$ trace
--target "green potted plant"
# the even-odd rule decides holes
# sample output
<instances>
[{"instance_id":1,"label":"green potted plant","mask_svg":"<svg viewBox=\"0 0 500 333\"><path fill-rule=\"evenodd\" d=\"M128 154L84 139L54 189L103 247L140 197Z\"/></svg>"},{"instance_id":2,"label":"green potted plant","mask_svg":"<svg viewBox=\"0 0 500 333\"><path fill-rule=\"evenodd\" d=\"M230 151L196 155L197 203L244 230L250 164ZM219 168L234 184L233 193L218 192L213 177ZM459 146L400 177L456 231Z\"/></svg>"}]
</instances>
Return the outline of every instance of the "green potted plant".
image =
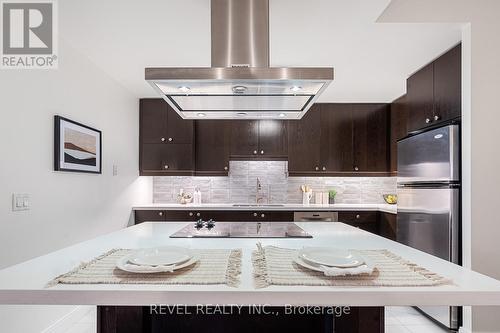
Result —
<instances>
[{"instance_id":1,"label":"green potted plant","mask_svg":"<svg viewBox=\"0 0 500 333\"><path fill-rule=\"evenodd\" d=\"M329 193L329 204L334 204L335 202L335 197L337 193L337 191L332 189L333 190L329 190L328 195Z\"/></svg>"}]
</instances>

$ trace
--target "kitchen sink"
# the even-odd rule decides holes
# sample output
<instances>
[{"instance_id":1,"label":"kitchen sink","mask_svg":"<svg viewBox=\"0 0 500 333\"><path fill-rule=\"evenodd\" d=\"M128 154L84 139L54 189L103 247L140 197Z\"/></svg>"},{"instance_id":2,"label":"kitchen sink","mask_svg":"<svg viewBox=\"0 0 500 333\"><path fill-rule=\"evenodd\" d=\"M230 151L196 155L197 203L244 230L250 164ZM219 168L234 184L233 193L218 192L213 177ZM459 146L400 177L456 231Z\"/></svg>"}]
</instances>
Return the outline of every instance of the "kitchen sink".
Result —
<instances>
[{"instance_id":1,"label":"kitchen sink","mask_svg":"<svg viewBox=\"0 0 500 333\"><path fill-rule=\"evenodd\" d=\"M233 207L268 207L284 207L284 205L282 204L233 204Z\"/></svg>"},{"instance_id":2,"label":"kitchen sink","mask_svg":"<svg viewBox=\"0 0 500 333\"><path fill-rule=\"evenodd\" d=\"M208 228L207 225L199 226L196 223L187 225L170 236L170 238L311 238L313 237L293 222L218 222L212 224L212 227Z\"/></svg>"}]
</instances>

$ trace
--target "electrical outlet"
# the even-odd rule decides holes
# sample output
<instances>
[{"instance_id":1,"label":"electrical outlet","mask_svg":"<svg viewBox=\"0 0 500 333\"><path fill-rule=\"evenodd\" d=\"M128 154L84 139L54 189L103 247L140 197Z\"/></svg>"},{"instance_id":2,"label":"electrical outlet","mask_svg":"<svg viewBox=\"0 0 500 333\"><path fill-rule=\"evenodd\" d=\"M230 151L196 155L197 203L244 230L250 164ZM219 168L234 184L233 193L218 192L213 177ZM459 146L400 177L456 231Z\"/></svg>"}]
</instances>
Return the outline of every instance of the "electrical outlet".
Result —
<instances>
[{"instance_id":1,"label":"electrical outlet","mask_svg":"<svg viewBox=\"0 0 500 333\"><path fill-rule=\"evenodd\" d=\"M117 165L113 165L113 170L112 172L113 176L117 176L118 174L118 167Z\"/></svg>"},{"instance_id":2,"label":"electrical outlet","mask_svg":"<svg viewBox=\"0 0 500 333\"><path fill-rule=\"evenodd\" d=\"M28 194L24 194L14 193L12 196L12 210L14 211L18 211L29 210L30 208L30 195Z\"/></svg>"}]
</instances>

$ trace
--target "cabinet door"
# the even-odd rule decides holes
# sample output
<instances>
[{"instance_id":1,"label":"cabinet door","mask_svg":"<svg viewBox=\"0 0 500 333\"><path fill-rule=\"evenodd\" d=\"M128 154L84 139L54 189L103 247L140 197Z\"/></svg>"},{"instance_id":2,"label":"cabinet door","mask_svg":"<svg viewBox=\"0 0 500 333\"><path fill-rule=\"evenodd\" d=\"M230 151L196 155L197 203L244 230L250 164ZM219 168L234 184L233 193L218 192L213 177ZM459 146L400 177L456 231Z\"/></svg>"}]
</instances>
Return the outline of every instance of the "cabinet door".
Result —
<instances>
[{"instance_id":1,"label":"cabinet door","mask_svg":"<svg viewBox=\"0 0 500 333\"><path fill-rule=\"evenodd\" d=\"M384 213L380 213L380 224L379 228L380 232L380 236L382 236L391 240L396 241L397 231L397 215L395 214L388 213L382 212Z\"/></svg>"},{"instance_id":2,"label":"cabinet door","mask_svg":"<svg viewBox=\"0 0 500 333\"><path fill-rule=\"evenodd\" d=\"M351 172L353 167L353 137L352 114L352 106L349 104L321 104L321 171L334 172Z\"/></svg>"},{"instance_id":3,"label":"cabinet door","mask_svg":"<svg viewBox=\"0 0 500 333\"><path fill-rule=\"evenodd\" d=\"M236 158L241 157L257 156L258 150L258 121L254 120L235 120L231 122L231 135L230 150L231 156Z\"/></svg>"},{"instance_id":4,"label":"cabinet door","mask_svg":"<svg viewBox=\"0 0 500 333\"><path fill-rule=\"evenodd\" d=\"M407 81L407 100L409 109L408 110L408 131L413 132L426 127L432 124L434 109L434 69L433 62L411 76Z\"/></svg>"},{"instance_id":5,"label":"cabinet door","mask_svg":"<svg viewBox=\"0 0 500 333\"><path fill-rule=\"evenodd\" d=\"M163 169L169 171L192 171L194 168L194 157L193 146L190 144L171 144L169 145L165 145L165 149L163 152Z\"/></svg>"},{"instance_id":6,"label":"cabinet door","mask_svg":"<svg viewBox=\"0 0 500 333\"><path fill-rule=\"evenodd\" d=\"M166 221L166 211L160 210L136 210L135 213L135 224L137 224L145 222L161 222Z\"/></svg>"},{"instance_id":7,"label":"cabinet door","mask_svg":"<svg viewBox=\"0 0 500 333\"><path fill-rule=\"evenodd\" d=\"M259 124L259 149L258 153L259 157L281 159L286 159L288 154L287 125L287 121L271 120L262 120L258 122Z\"/></svg>"},{"instance_id":8,"label":"cabinet door","mask_svg":"<svg viewBox=\"0 0 500 333\"><path fill-rule=\"evenodd\" d=\"M445 121L459 117L461 114L461 45L460 44L439 58L434 63L434 100L435 106L433 123Z\"/></svg>"},{"instance_id":9,"label":"cabinet door","mask_svg":"<svg viewBox=\"0 0 500 333\"><path fill-rule=\"evenodd\" d=\"M230 122L223 120L202 120L195 123L195 169L197 174L202 175L227 175L229 168L229 148L230 142L229 138Z\"/></svg>"},{"instance_id":10,"label":"cabinet door","mask_svg":"<svg viewBox=\"0 0 500 333\"><path fill-rule=\"evenodd\" d=\"M159 143L166 142L167 138L167 131L166 127L167 121L167 108L168 104L162 99L140 99L140 137L142 143Z\"/></svg>"},{"instance_id":11,"label":"cabinet door","mask_svg":"<svg viewBox=\"0 0 500 333\"><path fill-rule=\"evenodd\" d=\"M167 113L167 137L168 143L179 144L193 144L193 120L185 120L180 117L165 101Z\"/></svg>"},{"instance_id":12,"label":"cabinet door","mask_svg":"<svg viewBox=\"0 0 500 333\"><path fill-rule=\"evenodd\" d=\"M193 170L193 150L191 144L143 144L141 154L141 163L140 168L142 173L153 172L162 172L166 174L179 171L185 172L189 172Z\"/></svg>"},{"instance_id":13,"label":"cabinet door","mask_svg":"<svg viewBox=\"0 0 500 333\"><path fill-rule=\"evenodd\" d=\"M408 114L407 110L406 95L404 95L393 102L390 107L390 171L395 173L397 170L397 140L401 139L407 135L407 120Z\"/></svg>"},{"instance_id":14,"label":"cabinet door","mask_svg":"<svg viewBox=\"0 0 500 333\"><path fill-rule=\"evenodd\" d=\"M319 171L320 163L321 113L321 109L319 104L315 104L311 108L304 116L301 120L290 120L288 123L288 169L290 174L297 173L314 173L317 167Z\"/></svg>"},{"instance_id":15,"label":"cabinet door","mask_svg":"<svg viewBox=\"0 0 500 333\"><path fill-rule=\"evenodd\" d=\"M387 129L389 104L353 104L352 114L353 120L353 135L354 157L354 163L353 170L356 172L388 172L388 140Z\"/></svg>"}]
</instances>

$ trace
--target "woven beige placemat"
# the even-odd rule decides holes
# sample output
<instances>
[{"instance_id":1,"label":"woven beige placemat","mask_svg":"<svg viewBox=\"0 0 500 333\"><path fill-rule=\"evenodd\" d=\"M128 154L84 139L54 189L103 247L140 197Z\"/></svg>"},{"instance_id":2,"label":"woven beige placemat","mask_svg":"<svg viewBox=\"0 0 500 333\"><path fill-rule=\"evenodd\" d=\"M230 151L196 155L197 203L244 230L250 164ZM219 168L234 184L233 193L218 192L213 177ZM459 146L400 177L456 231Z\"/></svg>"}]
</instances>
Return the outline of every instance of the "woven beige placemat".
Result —
<instances>
[{"instance_id":1,"label":"woven beige placemat","mask_svg":"<svg viewBox=\"0 0 500 333\"><path fill-rule=\"evenodd\" d=\"M207 285L212 284L224 284L235 287L239 284L239 278L241 271L241 249L198 249L192 250L199 258L198 262L190 266L177 270L172 273L154 273L142 274L126 272L116 268L117 261L124 256L130 254L132 250L128 249L114 249L86 263L82 264L74 270L60 276L49 282L48 287L60 284L166 284L170 285L179 284Z\"/></svg>"},{"instance_id":2,"label":"woven beige placemat","mask_svg":"<svg viewBox=\"0 0 500 333\"><path fill-rule=\"evenodd\" d=\"M257 250L253 252L252 257L254 269L254 278L256 287L261 288L271 285L294 285L317 286L392 286L397 287L412 286L433 286L447 284L451 284L451 281L403 259L386 250L351 250L357 254L363 256L374 264L376 268L372 274L366 274L351 276L327 277L321 272L313 271L294 263L293 259L297 254L298 250L294 249L280 248L272 246L263 247L257 243Z\"/></svg>"}]
</instances>

